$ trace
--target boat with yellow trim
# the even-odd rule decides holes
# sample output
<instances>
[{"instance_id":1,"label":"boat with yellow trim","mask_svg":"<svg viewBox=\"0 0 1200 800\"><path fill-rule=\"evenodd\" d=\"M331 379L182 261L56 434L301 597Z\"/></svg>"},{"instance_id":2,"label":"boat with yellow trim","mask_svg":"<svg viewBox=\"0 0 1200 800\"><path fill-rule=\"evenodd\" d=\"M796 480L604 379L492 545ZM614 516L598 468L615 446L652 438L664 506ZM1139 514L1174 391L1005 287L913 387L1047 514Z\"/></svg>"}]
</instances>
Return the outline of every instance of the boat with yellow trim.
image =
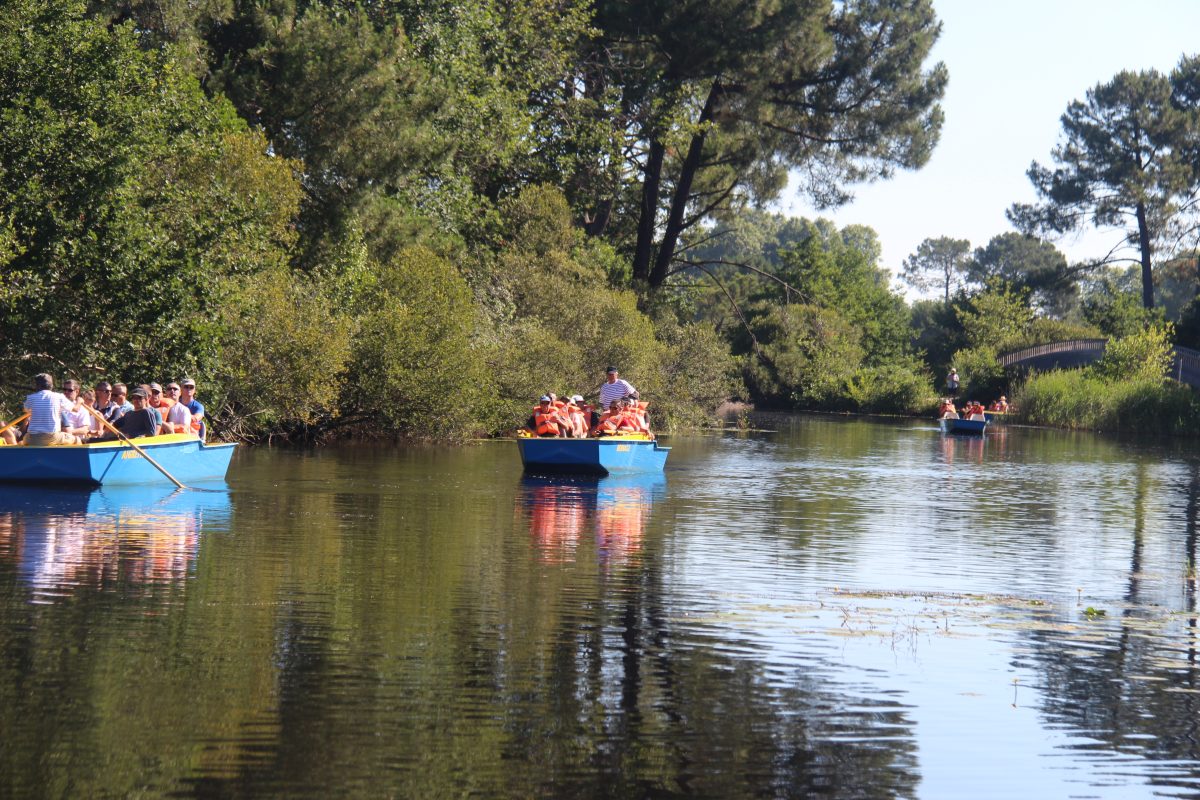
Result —
<instances>
[{"instance_id":1,"label":"boat with yellow trim","mask_svg":"<svg viewBox=\"0 0 1200 800\"><path fill-rule=\"evenodd\" d=\"M661 446L650 435L643 433L626 433L599 437L579 438L537 437L526 431L520 431L516 440L525 470L529 472L571 472L605 474L619 474L641 472L661 472L664 468L670 448Z\"/></svg>"},{"instance_id":2,"label":"boat with yellow trim","mask_svg":"<svg viewBox=\"0 0 1200 800\"><path fill-rule=\"evenodd\" d=\"M168 484L168 478L125 441L116 440L83 444L40 447L23 445L0 447L0 481L30 483L77 483L97 485ZM206 443L193 434L171 434L138 438L133 441L182 483L223 479L228 469L236 443Z\"/></svg>"}]
</instances>

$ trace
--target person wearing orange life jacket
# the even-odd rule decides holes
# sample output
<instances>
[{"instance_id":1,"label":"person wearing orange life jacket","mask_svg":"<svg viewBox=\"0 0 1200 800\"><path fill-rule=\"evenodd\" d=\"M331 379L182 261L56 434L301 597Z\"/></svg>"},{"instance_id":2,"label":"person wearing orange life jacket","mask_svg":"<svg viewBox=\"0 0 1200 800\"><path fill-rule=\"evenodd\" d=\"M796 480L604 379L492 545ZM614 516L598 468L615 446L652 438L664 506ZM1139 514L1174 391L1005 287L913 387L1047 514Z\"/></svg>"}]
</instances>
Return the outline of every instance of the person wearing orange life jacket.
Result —
<instances>
[{"instance_id":1,"label":"person wearing orange life jacket","mask_svg":"<svg viewBox=\"0 0 1200 800\"><path fill-rule=\"evenodd\" d=\"M949 414L953 414L957 415L957 410L952 401L948 398L943 398L941 403L938 408L937 414L938 418L944 418Z\"/></svg>"},{"instance_id":2,"label":"person wearing orange life jacket","mask_svg":"<svg viewBox=\"0 0 1200 800\"><path fill-rule=\"evenodd\" d=\"M1009 409L1009 405L1005 396L1002 396L990 405L989 410L997 412L1007 412Z\"/></svg>"},{"instance_id":3,"label":"person wearing orange life jacket","mask_svg":"<svg viewBox=\"0 0 1200 800\"><path fill-rule=\"evenodd\" d=\"M977 414L982 416L985 410L982 404L972 400L969 400L964 408L962 415L964 419L970 419Z\"/></svg>"},{"instance_id":4,"label":"person wearing orange life jacket","mask_svg":"<svg viewBox=\"0 0 1200 800\"><path fill-rule=\"evenodd\" d=\"M565 435L567 424L559 410L554 406L550 396L545 395L540 398L539 405L534 408L528 426L535 435L542 437L556 437Z\"/></svg>"},{"instance_id":5,"label":"person wearing orange life jacket","mask_svg":"<svg viewBox=\"0 0 1200 800\"><path fill-rule=\"evenodd\" d=\"M563 411L569 424L569 435L573 438L583 438L587 436L588 431L587 416L583 408L583 398L579 395L573 395L565 403Z\"/></svg>"},{"instance_id":6,"label":"person wearing orange life jacket","mask_svg":"<svg viewBox=\"0 0 1200 800\"><path fill-rule=\"evenodd\" d=\"M618 433L624 412L621 399L615 399L610 404L595 426L591 430L589 435L593 436L610 435Z\"/></svg>"}]
</instances>

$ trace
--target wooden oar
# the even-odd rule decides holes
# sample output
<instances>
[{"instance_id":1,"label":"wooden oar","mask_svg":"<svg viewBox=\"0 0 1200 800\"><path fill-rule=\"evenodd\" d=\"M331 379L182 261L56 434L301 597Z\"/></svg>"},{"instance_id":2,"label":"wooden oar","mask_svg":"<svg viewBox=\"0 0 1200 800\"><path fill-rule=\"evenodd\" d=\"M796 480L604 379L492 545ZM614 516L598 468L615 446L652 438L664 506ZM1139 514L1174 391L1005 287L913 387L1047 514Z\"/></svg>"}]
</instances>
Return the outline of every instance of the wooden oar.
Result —
<instances>
[{"instance_id":1,"label":"wooden oar","mask_svg":"<svg viewBox=\"0 0 1200 800\"><path fill-rule=\"evenodd\" d=\"M17 418L1 427L0 428L0 433L4 432L27 419L31 416L32 411L27 411Z\"/></svg>"},{"instance_id":2,"label":"wooden oar","mask_svg":"<svg viewBox=\"0 0 1200 800\"><path fill-rule=\"evenodd\" d=\"M187 488L147 453L108 421L103 415L93 407L84 405L87 410L109 431L117 436L120 440L129 445L138 453L148 461L180 489Z\"/></svg>"}]
</instances>

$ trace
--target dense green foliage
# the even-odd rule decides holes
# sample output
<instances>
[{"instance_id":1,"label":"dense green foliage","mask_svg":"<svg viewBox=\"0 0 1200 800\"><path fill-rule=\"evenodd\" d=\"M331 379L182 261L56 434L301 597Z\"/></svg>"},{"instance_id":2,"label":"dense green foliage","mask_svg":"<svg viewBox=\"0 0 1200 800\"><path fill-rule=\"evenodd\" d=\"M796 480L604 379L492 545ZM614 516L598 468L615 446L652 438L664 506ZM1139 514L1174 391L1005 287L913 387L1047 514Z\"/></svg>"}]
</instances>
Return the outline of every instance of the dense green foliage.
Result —
<instances>
[{"instance_id":1,"label":"dense green foliage","mask_svg":"<svg viewBox=\"0 0 1200 800\"><path fill-rule=\"evenodd\" d=\"M909 302L893 287L872 228L784 217L754 207L779 195L790 172L821 205L843 202L854 183L924 164L939 137L946 68L925 63L941 28L928 0L657 2L558 0L401 0L391 3L140 0L12 0L0 22L0 405L10 411L34 374L141 382L191 373L222 435L320 437L336 433L452 439L511 430L543 392L595 394L609 363L640 388L658 427L707 424L731 397L783 408L922 414L951 365L980 400L1010 388L996 355L1036 343L1103 336L1134 337L1166 319L1179 319L1180 341L1200 343L1195 259L1182 253L1154 273L1166 313L1140 308L1131 274L1069 264L1050 242L1012 232L973 250L966 240L930 237L904 264L902 280L941 299ZM1141 191L1156 231L1178 230L1198 146L1188 149L1189 110L1200 96L1197 64L1186 58L1170 76L1122 74L1071 108L1062 170L1034 170L1045 204L1013 211L1028 230L1066 230L1084 214L1111 223ZM1109 171L1084 175L1077 148L1101 148L1134 119L1154 121L1157 140L1113 152ZM1116 343L1091 380L1144 381L1127 375ZM1138 153L1159 159L1153 171L1129 171ZM1099 209L1085 190L1119 188Z\"/></svg>"}]
</instances>

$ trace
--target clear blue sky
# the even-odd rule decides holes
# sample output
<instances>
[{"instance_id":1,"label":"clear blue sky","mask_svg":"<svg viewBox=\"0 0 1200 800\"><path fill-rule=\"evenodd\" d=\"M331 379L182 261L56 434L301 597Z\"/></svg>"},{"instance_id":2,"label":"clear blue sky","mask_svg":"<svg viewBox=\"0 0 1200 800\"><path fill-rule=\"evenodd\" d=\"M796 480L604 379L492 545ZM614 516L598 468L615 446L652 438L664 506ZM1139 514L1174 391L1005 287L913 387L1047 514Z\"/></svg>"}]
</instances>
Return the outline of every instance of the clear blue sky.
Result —
<instances>
[{"instance_id":1,"label":"clear blue sky","mask_svg":"<svg viewBox=\"0 0 1200 800\"><path fill-rule=\"evenodd\" d=\"M985 245L993 236L1012 230L1003 212L1014 202L1033 202L1036 197L1025 173L1033 159L1050 166L1050 153L1062 133L1059 119L1070 101L1083 98L1087 90L1124 69L1170 71L1184 53L1200 53L1200 0L933 0L944 30L929 62L944 61L951 76L943 103L945 119L941 140L929 163L921 171L899 173L888 181L856 188L856 201L835 211L815 212L803 198L788 192L778 207L794 216L826 216L841 226L854 223L869 225L878 232L883 248L883 266L898 274L901 262L925 239L943 236L968 239L974 248ZM1103 254L1121 237L1108 232L1055 243L1072 261Z\"/></svg>"}]
</instances>

